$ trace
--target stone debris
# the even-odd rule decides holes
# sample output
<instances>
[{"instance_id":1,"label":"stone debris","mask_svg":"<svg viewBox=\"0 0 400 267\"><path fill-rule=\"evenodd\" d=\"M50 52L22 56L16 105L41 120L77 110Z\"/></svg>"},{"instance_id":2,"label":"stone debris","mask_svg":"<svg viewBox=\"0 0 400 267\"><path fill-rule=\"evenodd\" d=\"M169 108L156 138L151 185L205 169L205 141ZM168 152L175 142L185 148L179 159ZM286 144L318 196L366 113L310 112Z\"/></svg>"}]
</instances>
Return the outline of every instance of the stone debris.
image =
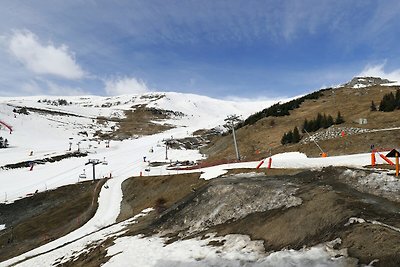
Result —
<instances>
[{"instance_id":1,"label":"stone debris","mask_svg":"<svg viewBox=\"0 0 400 267\"><path fill-rule=\"evenodd\" d=\"M312 134L309 134L312 136L307 136L300 141L301 144L306 144L314 141L318 142L324 140L334 139L335 138L342 137L342 132L344 132L345 136L371 132L371 130L369 129L350 127L329 127L331 128L321 130Z\"/></svg>"}]
</instances>

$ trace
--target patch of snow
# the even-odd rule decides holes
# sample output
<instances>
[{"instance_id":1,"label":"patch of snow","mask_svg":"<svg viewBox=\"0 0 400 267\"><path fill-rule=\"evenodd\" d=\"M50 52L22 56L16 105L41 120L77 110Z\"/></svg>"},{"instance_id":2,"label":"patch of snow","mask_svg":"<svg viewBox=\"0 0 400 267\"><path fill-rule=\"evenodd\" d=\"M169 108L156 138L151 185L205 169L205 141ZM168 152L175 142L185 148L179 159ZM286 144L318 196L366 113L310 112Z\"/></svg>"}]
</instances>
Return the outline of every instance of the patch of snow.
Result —
<instances>
[{"instance_id":1,"label":"patch of snow","mask_svg":"<svg viewBox=\"0 0 400 267\"><path fill-rule=\"evenodd\" d=\"M346 226L348 226L355 223L365 223L366 221L364 219L355 217L350 217L348 221L345 225Z\"/></svg>"},{"instance_id":2,"label":"patch of snow","mask_svg":"<svg viewBox=\"0 0 400 267\"><path fill-rule=\"evenodd\" d=\"M307 159L307 157L304 153L298 152L285 152L287 153L282 153L274 155L273 154L273 159L276 160L288 160L295 159L293 160Z\"/></svg>"},{"instance_id":3,"label":"patch of snow","mask_svg":"<svg viewBox=\"0 0 400 267\"><path fill-rule=\"evenodd\" d=\"M400 193L400 179L392 175L390 175L384 172L380 172L367 174L367 173L361 170L346 170L342 173L344 177L349 177L350 182L354 182L363 187L374 190L374 191L379 192L396 193L396 194Z\"/></svg>"},{"instance_id":4,"label":"patch of snow","mask_svg":"<svg viewBox=\"0 0 400 267\"><path fill-rule=\"evenodd\" d=\"M381 226L392 230L400 233L400 228L390 225L374 220L365 220L361 218L353 217L351 217L345 225L346 226L348 226L355 223L368 223Z\"/></svg>"},{"instance_id":5,"label":"patch of snow","mask_svg":"<svg viewBox=\"0 0 400 267\"><path fill-rule=\"evenodd\" d=\"M55 263L60 264L64 263L72 259L75 259L85 252L88 252L88 247L98 244L108 238L111 237L120 235L124 233L124 228L128 225L136 223L139 218L145 216L155 209L149 208L144 210L135 216L123 222L111 226L104 229L83 235L75 235L72 239L70 235L77 232L75 231L67 235L70 236L69 243L60 242L63 238L58 239L52 242L33 250L11 259L0 263L0 266L7 266L12 265L19 261L26 260L16 265L17 266L54 266Z\"/></svg>"},{"instance_id":6,"label":"patch of snow","mask_svg":"<svg viewBox=\"0 0 400 267\"><path fill-rule=\"evenodd\" d=\"M5 225L6 224L0 224L0 231L4 230L6 228Z\"/></svg>"},{"instance_id":7,"label":"patch of snow","mask_svg":"<svg viewBox=\"0 0 400 267\"><path fill-rule=\"evenodd\" d=\"M108 267L115 266L129 266L133 261L138 266L146 267L149 266L200 266L231 266L235 267L244 266L325 266L343 266L347 263L346 255L341 256L335 251L328 249L325 245L321 245L296 251L297 250L286 250L275 252L268 254L264 253L263 241L252 241L248 236L238 235L229 235L221 237L212 237L202 240L199 238L195 239L181 240L168 244L164 244L165 239L158 237L152 237L148 238L140 236L118 238L113 246L109 248L107 256L111 256L111 258L104 266ZM219 242L220 246L212 246L208 245L210 241Z\"/></svg>"},{"instance_id":8,"label":"patch of snow","mask_svg":"<svg viewBox=\"0 0 400 267\"><path fill-rule=\"evenodd\" d=\"M240 173L232 175L233 176L239 178L245 178L258 177L262 177L266 175L263 173L251 172L249 173Z\"/></svg>"},{"instance_id":9,"label":"patch of snow","mask_svg":"<svg viewBox=\"0 0 400 267\"><path fill-rule=\"evenodd\" d=\"M219 225L231 220L236 220L243 218L252 213L281 208L287 208L300 205L302 202L301 198L295 196L298 187L288 184L283 188L280 183L276 184L215 184L209 187L194 199L193 202L181 209L176 219L166 223L162 231L163 235L172 232L180 232L181 237L194 234L210 228L211 226Z\"/></svg>"}]
</instances>

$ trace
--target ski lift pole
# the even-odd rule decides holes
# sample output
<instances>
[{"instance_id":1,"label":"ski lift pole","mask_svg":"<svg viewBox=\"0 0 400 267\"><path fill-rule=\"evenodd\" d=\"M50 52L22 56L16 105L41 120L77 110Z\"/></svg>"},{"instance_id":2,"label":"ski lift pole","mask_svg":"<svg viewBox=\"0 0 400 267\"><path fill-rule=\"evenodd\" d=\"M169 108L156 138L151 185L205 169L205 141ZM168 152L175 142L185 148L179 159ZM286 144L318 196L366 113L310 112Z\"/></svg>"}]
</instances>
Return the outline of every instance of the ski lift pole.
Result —
<instances>
[{"instance_id":1,"label":"ski lift pole","mask_svg":"<svg viewBox=\"0 0 400 267\"><path fill-rule=\"evenodd\" d=\"M84 165L92 164L93 170L93 181L95 181L95 166L101 163L100 160L96 159L89 159L87 163Z\"/></svg>"},{"instance_id":2,"label":"ski lift pole","mask_svg":"<svg viewBox=\"0 0 400 267\"><path fill-rule=\"evenodd\" d=\"M165 160L168 160L168 140L166 140L165 147L166 151L165 149Z\"/></svg>"},{"instance_id":3,"label":"ski lift pole","mask_svg":"<svg viewBox=\"0 0 400 267\"><path fill-rule=\"evenodd\" d=\"M234 144L235 151L236 153L236 157L239 162L240 160L240 155L237 143L235 131L235 122L238 122L239 120L239 116L235 115L230 115L223 121L226 121L228 126L232 127L232 132Z\"/></svg>"},{"instance_id":4,"label":"ski lift pole","mask_svg":"<svg viewBox=\"0 0 400 267\"><path fill-rule=\"evenodd\" d=\"M307 134L309 137L315 144L319 149L321 152L323 156L325 153L315 140L315 139L311 137L311 136L306 129L303 129Z\"/></svg>"},{"instance_id":5,"label":"ski lift pole","mask_svg":"<svg viewBox=\"0 0 400 267\"><path fill-rule=\"evenodd\" d=\"M235 131L235 127L232 122L232 130L234 142L235 149L237 160L240 160L240 156L239 151L237 144Z\"/></svg>"}]
</instances>

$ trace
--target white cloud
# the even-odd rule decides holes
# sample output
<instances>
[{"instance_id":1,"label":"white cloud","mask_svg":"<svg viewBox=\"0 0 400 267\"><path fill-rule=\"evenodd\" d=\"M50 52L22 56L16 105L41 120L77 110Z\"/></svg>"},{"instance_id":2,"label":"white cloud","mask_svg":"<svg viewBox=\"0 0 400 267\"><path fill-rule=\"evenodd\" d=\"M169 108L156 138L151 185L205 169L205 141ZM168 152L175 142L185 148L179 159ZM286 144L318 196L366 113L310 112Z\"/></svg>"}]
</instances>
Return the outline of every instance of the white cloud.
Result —
<instances>
[{"instance_id":1,"label":"white cloud","mask_svg":"<svg viewBox=\"0 0 400 267\"><path fill-rule=\"evenodd\" d=\"M36 35L29 31L16 31L11 37L9 43L9 49L12 55L13 55L28 69L37 74L49 74L72 80L83 78L85 74L81 67L77 64L73 55L65 44L57 47L50 43L47 45L42 45L39 41Z\"/></svg>"},{"instance_id":2,"label":"white cloud","mask_svg":"<svg viewBox=\"0 0 400 267\"><path fill-rule=\"evenodd\" d=\"M385 63L374 65L367 65L361 73L357 75L362 77L365 76L378 77L385 78L391 81L400 82L400 69L396 69L387 73L384 69L386 62L383 62Z\"/></svg>"},{"instance_id":3,"label":"white cloud","mask_svg":"<svg viewBox=\"0 0 400 267\"><path fill-rule=\"evenodd\" d=\"M105 90L108 96L109 95L113 95L132 94L140 94L145 93L150 91L146 84L144 82L133 77L121 77L117 78L108 80L105 81Z\"/></svg>"},{"instance_id":4,"label":"white cloud","mask_svg":"<svg viewBox=\"0 0 400 267\"><path fill-rule=\"evenodd\" d=\"M64 86L48 81L46 82L47 88L46 92L51 95L68 96L72 96L89 95L89 93L85 91L78 87L78 88L66 86Z\"/></svg>"},{"instance_id":5,"label":"white cloud","mask_svg":"<svg viewBox=\"0 0 400 267\"><path fill-rule=\"evenodd\" d=\"M2 92L0 89L0 95L9 96L13 96L18 95L18 96L41 95L65 96L90 95L90 93L85 91L78 87L74 87L62 85L47 80L41 79L33 79L23 83L19 86L18 90L14 90L12 93L8 92Z\"/></svg>"}]
</instances>

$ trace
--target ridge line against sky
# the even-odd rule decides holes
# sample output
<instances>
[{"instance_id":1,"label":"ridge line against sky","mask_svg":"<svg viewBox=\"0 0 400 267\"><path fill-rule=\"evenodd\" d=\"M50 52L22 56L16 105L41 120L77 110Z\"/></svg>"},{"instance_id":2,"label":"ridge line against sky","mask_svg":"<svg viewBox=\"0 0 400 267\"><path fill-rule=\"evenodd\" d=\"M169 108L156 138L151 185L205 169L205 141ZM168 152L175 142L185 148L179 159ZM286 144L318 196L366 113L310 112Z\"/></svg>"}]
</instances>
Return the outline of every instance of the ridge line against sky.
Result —
<instances>
[{"instance_id":1,"label":"ridge line against sky","mask_svg":"<svg viewBox=\"0 0 400 267\"><path fill-rule=\"evenodd\" d=\"M400 3L396 1L351 0L323 1L310 0L296 1L219 0L215 1L167 0L127 1L45 0L37 1L5 0L0 11L0 96L41 95L114 95L155 91L171 91L200 94L218 98L273 98L297 95L317 89L344 83L356 76L377 76L400 81L400 29L398 19L400 12Z\"/></svg>"}]
</instances>

